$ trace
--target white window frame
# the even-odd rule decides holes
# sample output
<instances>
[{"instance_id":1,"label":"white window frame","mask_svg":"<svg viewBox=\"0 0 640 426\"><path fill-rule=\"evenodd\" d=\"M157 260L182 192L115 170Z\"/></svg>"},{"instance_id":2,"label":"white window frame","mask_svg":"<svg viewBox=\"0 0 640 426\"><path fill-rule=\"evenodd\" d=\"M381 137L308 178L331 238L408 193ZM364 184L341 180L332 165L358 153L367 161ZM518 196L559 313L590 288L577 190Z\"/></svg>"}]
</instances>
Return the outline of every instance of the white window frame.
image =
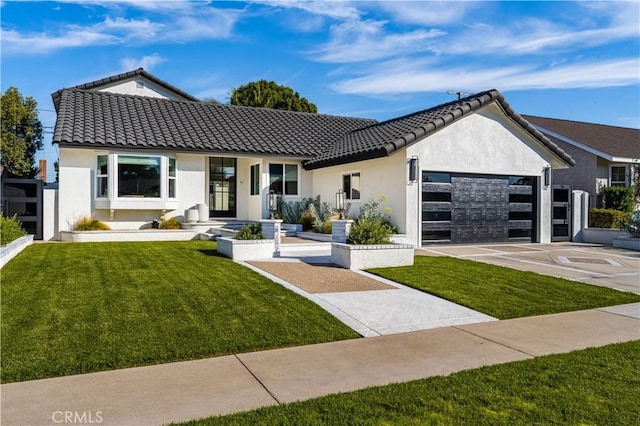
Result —
<instances>
[{"instance_id":1,"label":"white window frame","mask_svg":"<svg viewBox=\"0 0 640 426\"><path fill-rule=\"evenodd\" d=\"M99 153L96 157L96 162L95 185L96 190L95 193L95 198L104 199L108 199L111 193L110 188L111 186L109 180L110 176L111 176L109 164L110 164L109 157L109 153ZM107 170L105 175L100 172L100 167L99 160L100 157L105 157L107 162ZM106 181L106 190L107 194L104 196L101 195L99 190L100 186L100 180L103 179Z\"/></svg>"},{"instance_id":2,"label":"white window frame","mask_svg":"<svg viewBox=\"0 0 640 426\"><path fill-rule=\"evenodd\" d=\"M622 186L627 187L629 186L628 173L628 169L626 165L624 164L611 164L609 167L609 185L612 186ZM620 181L618 180L614 181L613 178L613 168L624 168L624 181Z\"/></svg>"},{"instance_id":3,"label":"white window frame","mask_svg":"<svg viewBox=\"0 0 640 426\"><path fill-rule=\"evenodd\" d=\"M268 173L269 192L271 189L271 165L282 165L283 172L282 183L283 193L281 194L283 197L292 198L300 197L300 181L301 177L300 168L300 164L293 162L269 162L268 167L267 173ZM297 180L296 181L296 194L286 194L286 165L291 165L296 167Z\"/></svg>"},{"instance_id":4,"label":"white window frame","mask_svg":"<svg viewBox=\"0 0 640 426\"><path fill-rule=\"evenodd\" d=\"M361 170L354 170L341 173L340 182L340 186L345 193L345 200L352 202L360 202L362 199L362 175ZM358 198L353 198L353 175L358 175L359 179L359 187L358 192L359 190ZM344 182L345 176L349 176L349 184L350 190L349 192L345 191Z\"/></svg>"},{"instance_id":5,"label":"white window frame","mask_svg":"<svg viewBox=\"0 0 640 426\"><path fill-rule=\"evenodd\" d=\"M179 163L175 156L159 153L148 153L142 154L123 152L96 152L94 180L95 188L94 207L100 209L161 209L161 210L177 208L179 191L178 185ZM119 156L149 158L151 157L160 158L160 175L159 179L160 187L160 197L120 197L118 192L119 166ZM98 161L99 156L107 156L107 197L101 197L98 193L98 181L106 176L99 174ZM175 189L175 193L173 197L169 197L169 180L174 181ZM175 161L175 176L170 176L169 169L170 160Z\"/></svg>"}]
</instances>

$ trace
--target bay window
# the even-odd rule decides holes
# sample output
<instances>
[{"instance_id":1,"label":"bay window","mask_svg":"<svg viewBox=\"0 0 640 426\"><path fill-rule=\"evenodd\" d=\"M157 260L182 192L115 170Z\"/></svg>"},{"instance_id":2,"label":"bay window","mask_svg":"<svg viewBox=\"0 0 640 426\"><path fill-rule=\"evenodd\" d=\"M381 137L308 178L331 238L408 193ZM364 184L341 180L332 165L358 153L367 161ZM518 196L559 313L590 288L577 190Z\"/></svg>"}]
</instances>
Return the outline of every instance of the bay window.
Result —
<instances>
[{"instance_id":1,"label":"bay window","mask_svg":"<svg viewBox=\"0 0 640 426\"><path fill-rule=\"evenodd\" d=\"M171 207L166 202L171 199L175 199L177 195L177 159L161 155L137 155L112 153L98 155L96 166L96 208L121 209L152 208L166 209Z\"/></svg>"}]
</instances>

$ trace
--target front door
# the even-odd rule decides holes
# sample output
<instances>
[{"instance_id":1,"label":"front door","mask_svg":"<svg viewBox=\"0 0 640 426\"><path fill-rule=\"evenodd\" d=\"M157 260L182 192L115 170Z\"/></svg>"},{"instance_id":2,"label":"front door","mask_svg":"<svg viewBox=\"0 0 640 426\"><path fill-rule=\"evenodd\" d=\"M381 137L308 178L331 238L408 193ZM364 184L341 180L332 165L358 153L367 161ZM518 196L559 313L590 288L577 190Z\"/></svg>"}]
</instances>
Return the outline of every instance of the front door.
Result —
<instances>
[{"instance_id":1,"label":"front door","mask_svg":"<svg viewBox=\"0 0 640 426\"><path fill-rule=\"evenodd\" d=\"M567 185L553 185L552 190L552 241L569 241L571 237L571 187Z\"/></svg>"},{"instance_id":2,"label":"front door","mask_svg":"<svg viewBox=\"0 0 640 426\"><path fill-rule=\"evenodd\" d=\"M225 157L209 157L209 201L210 217L236 217L236 159Z\"/></svg>"}]
</instances>

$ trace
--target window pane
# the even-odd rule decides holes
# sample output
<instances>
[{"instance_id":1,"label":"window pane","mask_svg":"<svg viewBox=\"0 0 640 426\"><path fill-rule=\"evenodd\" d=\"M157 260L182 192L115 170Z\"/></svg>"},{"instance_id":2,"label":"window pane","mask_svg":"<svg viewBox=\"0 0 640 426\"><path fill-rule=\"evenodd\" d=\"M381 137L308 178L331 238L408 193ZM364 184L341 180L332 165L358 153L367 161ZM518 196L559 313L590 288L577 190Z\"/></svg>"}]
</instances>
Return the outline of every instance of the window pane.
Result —
<instances>
[{"instance_id":1,"label":"window pane","mask_svg":"<svg viewBox=\"0 0 640 426\"><path fill-rule=\"evenodd\" d=\"M351 175L351 191L352 199L357 200L361 199L360 198L360 173L355 173Z\"/></svg>"},{"instance_id":2,"label":"window pane","mask_svg":"<svg viewBox=\"0 0 640 426\"><path fill-rule=\"evenodd\" d=\"M283 164L269 164L269 173L270 191L274 191L277 194L283 194Z\"/></svg>"},{"instance_id":3,"label":"window pane","mask_svg":"<svg viewBox=\"0 0 640 426\"><path fill-rule=\"evenodd\" d=\"M343 191L345 194L345 198L347 199L351 199L351 176L349 175L343 175L342 177L343 181L342 186Z\"/></svg>"},{"instance_id":4,"label":"window pane","mask_svg":"<svg viewBox=\"0 0 640 426\"><path fill-rule=\"evenodd\" d=\"M614 166L616 167L611 167L611 179L612 183L622 183L626 182L626 168L622 166Z\"/></svg>"},{"instance_id":5,"label":"window pane","mask_svg":"<svg viewBox=\"0 0 640 426\"><path fill-rule=\"evenodd\" d=\"M169 158L169 176L172 177L176 177L176 160L172 158Z\"/></svg>"},{"instance_id":6,"label":"window pane","mask_svg":"<svg viewBox=\"0 0 640 426\"><path fill-rule=\"evenodd\" d=\"M97 157L98 165L98 175L107 175L108 173L108 158L106 155L102 155Z\"/></svg>"},{"instance_id":7,"label":"window pane","mask_svg":"<svg viewBox=\"0 0 640 426\"><path fill-rule=\"evenodd\" d=\"M423 171L422 178L423 182L446 183L451 183L451 176L449 173L445 173L431 172Z\"/></svg>"},{"instance_id":8,"label":"window pane","mask_svg":"<svg viewBox=\"0 0 640 426\"><path fill-rule=\"evenodd\" d=\"M176 196L176 180L174 179L169 179L168 184L168 197L171 198L175 198Z\"/></svg>"},{"instance_id":9,"label":"window pane","mask_svg":"<svg viewBox=\"0 0 640 426\"><path fill-rule=\"evenodd\" d=\"M287 164L285 166L285 195L298 195L298 169L297 165Z\"/></svg>"},{"instance_id":10,"label":"window pane","mask_svg":"<svg viewBox=\"0 0 640 426\"><path fill-rule=\"evenodd\" d=\"M451 193L447 192L448 193L442 192L423 192L423 201L428 202L430 201L435 202L451 202Z\"/></svg>"},{"instance_id":11,"label":"window pane","mask_svg":"<svg viewBox=\"0 0 640 426\"><path fill-rule=\"evenodd\" d=\"M118 197L151 197L155 198L160 197L160 157L148 157L118 156Z\"/></svg>"},{"instance_id":12,"label":"window pane","mask_svg":"<svg viewBox=\"0 0 640 426\"><path fill-rule=\"evenodd\" d=\"M108 197L108 182L107 177L99 177L97 180L98 187L97 190L97 197Z\"/></svg>"},{"instance_id":13,"label":"window pane","mask_svg":"<svg viewBox=\"0 0 640 426\"><path fill-rule=\"evenodd\" d=\"M521 185L532 186L533 184L533 179L532 177L520 176L510 176L509 179L509 185Z\"/></svg>"},{"instance_id":14,"label":"window pane","mask_svg":"<svg viewBox=\"0 0 640 426\"><path fill-rule=\"evenodd\" d=\"M451 211L423 211L422 214L422 220L425 221L451 221Z\"/></svg>"},{"instance_id":15,"label":"window pane","mask_svg":"<svg viewBox=\"0 0 640 426\"><path fill-rule=\"evenodd\" d=\"M257 164L256 165L252 165L250 169L251 175L251 195L259 195L260 193L260 166L261 165Z\"/></svg>"}]
</instances>

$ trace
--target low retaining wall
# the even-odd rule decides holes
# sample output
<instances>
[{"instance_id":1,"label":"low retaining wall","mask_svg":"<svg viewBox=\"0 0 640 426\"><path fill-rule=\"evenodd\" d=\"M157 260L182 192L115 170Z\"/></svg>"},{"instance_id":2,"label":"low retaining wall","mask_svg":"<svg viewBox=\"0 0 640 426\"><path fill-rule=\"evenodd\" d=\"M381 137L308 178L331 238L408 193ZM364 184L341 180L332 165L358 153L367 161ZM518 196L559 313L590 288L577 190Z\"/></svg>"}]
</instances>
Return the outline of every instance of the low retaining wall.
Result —
<instances>
[{"instance_id":1,"label":"low retaining wall","mask_svg":"<svg viewBox=\"0 0 640 426\"><path fill-rule=\"evenodd\" d=\"M379 267L385 267L406 266L413 265L414 261L414 246L407 244L356 245L345 244L341 243L332 243L331 255L333 263L344 268L351 269L367 269Z\"/></svg>"},{"instance_id":2,"label":"low retaining wall","mask_svg":"<svg viewBox=\"0 0 640 426\"><path fill-rule=\"evenodd\" d=\"M196 231L186 230L166 230L146 229L144 230L116 230L94 231L60 231L60 237L61 241L66 242L130 242L153 241L186 241L196 239L197 235Z\"/></svg>"},{"instance_id":3,"label":"low retaining wall","mask_svg":"<svg viewBox=\"0 0 640 426\"><path fill-rule=\"evenodd\" d=\"M0 249L0 269L3 267L12 259L27 247L33 243L34 235L26 235L15 240Z\"/></svg>"},{"instance_id":4,"label":"low retaining wall","mask_svg":"<svg viewBox=\"0 0 640 426\"><path fill-rule=\"evenodd\" d=\"M325 234L313 232L297 232L297 237L308 239L316 241L327 242L331 242L332 240L332 234Z\"/></svg>"},{"instance_id":5,"label":"low retaining wall","mask_svg":"<svg viewBox=\"0 0 640 426\"><path fill-rule=\"evenodd\" d=\"M267 240L239 240L231 238L217 238L217 252L230 259L241 261L254 260L270 258L274 258L275 248L275 240L271 239Z\"/></svg>"},{"instance_id":6,"label":"low retaining wall","mask_svg":"<svg viewBox=\"0 0 640 426\"><path fill-rule=\"evenodd\" d=\"M636 251L640 251L640 238L622 237L618 237L613 240L613 248L620 248L632 250Z\"/></svg>"},{"instance_id":7,"label":"low retaining wall","mask_svg":"<svg viewBox=\"0 0 640 426\"><path fill-rule=\"evenodd\" d=\"M612 245L615 238L622 237L629 237L629 234L627 232L615 229L599 228L585 228L580 232L581 237L580 242L589 243Z\"/></svg>"}]
</instances>

